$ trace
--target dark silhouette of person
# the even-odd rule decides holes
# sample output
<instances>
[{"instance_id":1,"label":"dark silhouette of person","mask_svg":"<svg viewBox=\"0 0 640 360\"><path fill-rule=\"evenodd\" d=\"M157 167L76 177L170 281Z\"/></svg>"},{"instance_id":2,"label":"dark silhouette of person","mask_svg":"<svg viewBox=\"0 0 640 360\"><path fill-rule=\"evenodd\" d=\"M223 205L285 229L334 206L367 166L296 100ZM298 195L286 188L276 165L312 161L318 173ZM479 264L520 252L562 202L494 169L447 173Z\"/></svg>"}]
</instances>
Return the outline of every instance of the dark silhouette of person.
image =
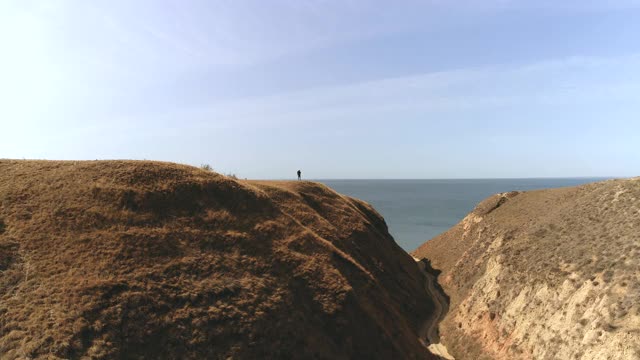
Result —
<instances>
[{"instance_id":1,"label":"dark silhouette of person","mask_svg":"<svg viewBox=\"0 0 640 360\"><path fill-rule=\"evenodd\" d=\"M301 170L298 170L297 172L298 180L301 180Z\"/></svg>"}]
</instances>

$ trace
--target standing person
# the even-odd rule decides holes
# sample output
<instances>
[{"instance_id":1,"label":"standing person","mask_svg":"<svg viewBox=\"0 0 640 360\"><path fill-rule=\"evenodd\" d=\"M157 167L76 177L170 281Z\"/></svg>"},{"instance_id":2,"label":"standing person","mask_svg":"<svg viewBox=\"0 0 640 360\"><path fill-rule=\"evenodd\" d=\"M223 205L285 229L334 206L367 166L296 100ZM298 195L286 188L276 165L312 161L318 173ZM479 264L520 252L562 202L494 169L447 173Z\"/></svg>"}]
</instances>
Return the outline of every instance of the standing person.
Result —
<instances>
[{"instance_id":1,"label":"standing person","mask_svg":"<svg viewBox=\"0 0 640 360\"><path fill-rule=\"evenodd\" d=\"M297 172L298 180L301 180L301 170L298 170Z\"/></svg>"}]
</instances>

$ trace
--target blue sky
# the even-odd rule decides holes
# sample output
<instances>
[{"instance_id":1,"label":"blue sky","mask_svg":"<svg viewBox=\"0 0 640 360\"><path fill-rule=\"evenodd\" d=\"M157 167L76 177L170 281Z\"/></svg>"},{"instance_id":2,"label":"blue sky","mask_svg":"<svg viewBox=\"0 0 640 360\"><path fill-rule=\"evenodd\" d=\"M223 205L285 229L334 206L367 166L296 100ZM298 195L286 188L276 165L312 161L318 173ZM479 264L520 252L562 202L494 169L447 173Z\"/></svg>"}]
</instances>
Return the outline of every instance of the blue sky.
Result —
<instances>
[{"instance_id":1,"label":"blue sky","mask_svg":"<svg viewBox=\"0 0 640 360\"><path fill-rule=\"evenodd\" d=\"M61 1L0 0L0 158L93 159L151 159L193 164L209 163L218 171L250 178L287 178L300 168L308 178L473 178L496 177L630 176L640 175L640 15L640 1L328 1L211 1L161 0Z\"/></svg>"}]
</instances>

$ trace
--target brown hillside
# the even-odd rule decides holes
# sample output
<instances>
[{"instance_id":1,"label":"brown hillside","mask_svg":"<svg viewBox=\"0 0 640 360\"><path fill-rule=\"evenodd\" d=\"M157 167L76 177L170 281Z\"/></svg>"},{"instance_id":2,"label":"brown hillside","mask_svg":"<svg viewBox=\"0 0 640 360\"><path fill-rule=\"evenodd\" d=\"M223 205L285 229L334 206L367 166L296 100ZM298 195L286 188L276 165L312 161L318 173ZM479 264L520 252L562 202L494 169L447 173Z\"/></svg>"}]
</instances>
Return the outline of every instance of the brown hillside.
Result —
<instances>
[{"instance_id":1,"label":"brown hillside","mask_svg":"<svg viewBox=\"0 0 640 360\"><path fill-rule=\"evenodd\" d=\"M460 223L447 232L427 242L414 252L414 256L430 259L434 267L443 271L439 281L451 299L450 310L440 327L442 340L457 359L640 359L640 178L602 182L576 187L496 195L484 201Z\"/></svg>"},{"instance_id":2,"label":"brown hillside","mask_svg":"<svg viewBox=\"0 0 640 360\"><path fill-rule=\"evenodd\" d=\"M241 182L193 167L157 162L114 161L70 162L1 160L0 165L0 349L1 359L117 358L154 359L215 359L310 358L431 359L417 336L422 323L428 316L432 305L424 290L424 281L413 259L399 248L388 233L384 220L366 203L337 194L325 186L309 182Z\"/></svg>"}]
</instances>

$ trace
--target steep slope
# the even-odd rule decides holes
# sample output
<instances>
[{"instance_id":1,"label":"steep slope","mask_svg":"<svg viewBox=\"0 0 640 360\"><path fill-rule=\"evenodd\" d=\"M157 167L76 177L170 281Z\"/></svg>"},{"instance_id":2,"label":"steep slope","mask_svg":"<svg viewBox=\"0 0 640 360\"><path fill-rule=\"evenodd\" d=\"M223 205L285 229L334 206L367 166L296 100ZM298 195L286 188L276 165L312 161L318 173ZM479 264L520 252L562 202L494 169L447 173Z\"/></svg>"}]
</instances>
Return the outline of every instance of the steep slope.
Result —
<instances>
[{"instance_id":1,"label":"steep slope","mask_svg":"<svg viewBox=\"0 0 640 360\"><path fill-rule=\"evenodd\" d=\"M601 182L577 187L495 195L484 201L460 223L445 233L427 242L413 253L416 258L428 258L434 267L441 270L440 283L451 299L449 312L440 326L442 340L457 359L640 359L640 179Z\"/></svg>"},{"instance_id":2,"label":"steep slope","mask_svg":"<svg viewBox=\"0 0 640 360\"><path fill-rule=\"evenodd\" d=\"M158 162L106 161L77 162L0 160L0 354L2 359L47 358L217 359L300 358L430 359L419 338L420 325L429 315L433 305L424 292L424 281L413 259L396 246L382 218L367 204L338 194L323 185L307 182L286 183L237 181L193 167Z\"/></svg>"}]
</instances>

